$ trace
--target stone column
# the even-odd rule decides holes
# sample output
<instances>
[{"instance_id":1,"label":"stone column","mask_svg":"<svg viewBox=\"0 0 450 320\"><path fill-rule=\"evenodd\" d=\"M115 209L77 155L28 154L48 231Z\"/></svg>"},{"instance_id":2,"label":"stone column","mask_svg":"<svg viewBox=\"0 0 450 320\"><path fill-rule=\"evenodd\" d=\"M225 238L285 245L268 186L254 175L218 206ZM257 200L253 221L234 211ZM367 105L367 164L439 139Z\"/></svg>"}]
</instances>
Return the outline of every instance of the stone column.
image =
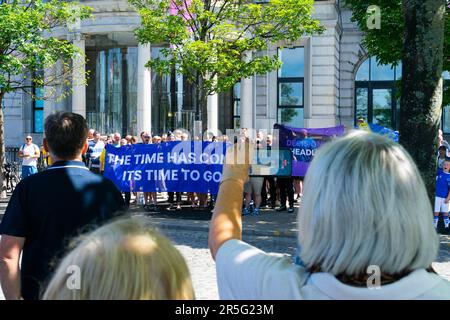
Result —
<instances>
[{"instance_id":1,"label":"stone column","mask_svg":"<svg viewBox=\"0 0 450 320\"><path fill-rule=\"evenodd\" d=\"M253 128L253 82L252 77L248 78L241 78L241 90L240 111L240 124L241 128ZM250 62L252 58L252 53L248 51L244 54L243 60L247 62Z\"/></svg>"},{"instance_id":2,"label":"stone column","mask_svg":"<svg viewBox=\"0 0 450 320\"><path fill-rule=\"evenodd\" d=\"M217 93L213 95L209 95L207 98L207 129L208 131L213 132L214 136L218 134L218 95Z\"/></svg>"},{"instance_id":3,"label":"stone column","mask_svg":"<svg viewBox=\"0 0 450 320\"><path fill-rule=\"evenodd\" d=\"M151 134L151 93L152 95L151 86L151 70L144 65L151 59L151 49L150 45L146 45L138 44L138 65L137 70L138 74L137 95L137 134L139 135L142 131L147 130Z\"/></svg>"},{"instance_id":4,"label":"stone column","mask_svg":"<svg viewBox=\"0 0 450 320\"><path fill-rule=\"evenodd\" d=\"M77 57L73 61L72 86L73 89L72 98L72 112L77 113L86 118L86 89L85 80L86 82L85 73L85 41L81 33L75 33L73 36L73 44L78 47L81 51L82 55Z\"/></svg>"},{"instance_id":5,"label":"stone column","mask_svg":"<svg viewBox=\"0 0 450 320\"><path fill-rule=\"evenodd\" d=\"M43 109L44 117L44 121L55 109L55 103L54 99L56 88L55 88L51 86L45 86L44 89L44 95L46 98L46 100L44 100L44 111ZM55 65L53 68L45 69L44 74L46 81L48 81L47 79L54 77L57 71Z\"/></svg>"}]
</instances>

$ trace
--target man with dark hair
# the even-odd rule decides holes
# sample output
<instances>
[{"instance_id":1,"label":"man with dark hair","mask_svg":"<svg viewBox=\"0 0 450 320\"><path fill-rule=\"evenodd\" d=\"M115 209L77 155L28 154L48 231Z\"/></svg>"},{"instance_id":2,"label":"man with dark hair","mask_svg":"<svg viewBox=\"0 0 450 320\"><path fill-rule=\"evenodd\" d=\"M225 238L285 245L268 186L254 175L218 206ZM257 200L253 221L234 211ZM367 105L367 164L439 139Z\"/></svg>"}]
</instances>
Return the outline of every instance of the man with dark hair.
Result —
<instances>
[{"instance_id":1,"label":"man with dark hair","mask_svg":"<svg viewBox=\"0 0 450 320\"><path fill-rule=\"evenodd\" d=\"M86 152L88 146L87 142L88 130L85 119L80 115L68 112L60 112L50 115L45 122L45 130L44 147L50 154L54 162L47 170L29 177L18 184L11 198L0 226L0 282L6 299L38 299L45 288L46 281L53 271L58 260L64 252L69 240L86 229L102 223L113 217L115 213L123 208L123 198L112 182L89 171L82 161L82 154ZM22 251L22 263L19 271L19 258Z\"/></svg>"}]
</instances>

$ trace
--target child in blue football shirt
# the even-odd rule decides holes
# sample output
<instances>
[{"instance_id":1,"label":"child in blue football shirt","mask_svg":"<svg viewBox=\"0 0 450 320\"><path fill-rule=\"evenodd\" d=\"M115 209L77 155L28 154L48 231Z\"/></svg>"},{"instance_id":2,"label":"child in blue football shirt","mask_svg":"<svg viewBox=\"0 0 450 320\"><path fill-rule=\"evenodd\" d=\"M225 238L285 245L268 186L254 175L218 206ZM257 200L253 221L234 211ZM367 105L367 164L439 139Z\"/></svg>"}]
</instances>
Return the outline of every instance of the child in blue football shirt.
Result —
<instances>
[{"instance_id":1,"label":"child in blue football shirt","mask_svg":"<svg viewBox=\"0 0 450 320\"><path fill-rule=\"evenodd\" d=\"M439 169L436 179L436 194L435 199L434 220L434 224L435 228L437 228L439 213L442 212L444 217L444 221L446 232L449 228L449 212L450 190L450 159L446 158L443 165L442 169Z\"/></svg>"}]
</instances>

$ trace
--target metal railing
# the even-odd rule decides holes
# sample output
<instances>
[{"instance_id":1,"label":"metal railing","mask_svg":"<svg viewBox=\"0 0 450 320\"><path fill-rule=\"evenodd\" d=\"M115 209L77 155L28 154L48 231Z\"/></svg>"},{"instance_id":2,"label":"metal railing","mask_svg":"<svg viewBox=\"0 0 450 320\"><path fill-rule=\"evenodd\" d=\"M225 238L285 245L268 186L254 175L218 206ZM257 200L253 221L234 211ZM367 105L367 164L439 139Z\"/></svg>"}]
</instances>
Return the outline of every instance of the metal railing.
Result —
<instances>
[{"instance_id":1,"label":"metal railing","mask_svg":"<svg viewBox=\"0 0 450 320\"><path fill-rule=\"evenodd\" d=\"M18 158L19 147L5 147L5 162L8 163L12 163L14 162L21 163L19 156Z\"/></svg>"}]
</instances>

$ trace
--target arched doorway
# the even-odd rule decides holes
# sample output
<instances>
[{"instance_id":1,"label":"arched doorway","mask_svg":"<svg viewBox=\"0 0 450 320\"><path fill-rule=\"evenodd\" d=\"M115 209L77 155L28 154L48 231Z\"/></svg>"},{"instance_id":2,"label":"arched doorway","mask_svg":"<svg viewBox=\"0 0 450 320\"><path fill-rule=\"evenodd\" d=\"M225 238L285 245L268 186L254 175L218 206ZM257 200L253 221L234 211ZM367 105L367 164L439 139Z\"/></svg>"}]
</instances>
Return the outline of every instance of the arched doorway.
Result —
<instances>
[{"instance_id":1,"label":"arched doorway","mask_svg":"<svg viewBox=\"0 0 450 320\"><path fill-rule=\"evenodd\" d=\"M398 130L399 124L399 115L400 101L398 93L398 85L401 74L401 61L397 66L389 65L378 65L375 58L369 57L361 64L357 72L355 82L355 125L357 120L362 118L368 123L373 123L396 130Z\"/></svg>"}]
</instances>

